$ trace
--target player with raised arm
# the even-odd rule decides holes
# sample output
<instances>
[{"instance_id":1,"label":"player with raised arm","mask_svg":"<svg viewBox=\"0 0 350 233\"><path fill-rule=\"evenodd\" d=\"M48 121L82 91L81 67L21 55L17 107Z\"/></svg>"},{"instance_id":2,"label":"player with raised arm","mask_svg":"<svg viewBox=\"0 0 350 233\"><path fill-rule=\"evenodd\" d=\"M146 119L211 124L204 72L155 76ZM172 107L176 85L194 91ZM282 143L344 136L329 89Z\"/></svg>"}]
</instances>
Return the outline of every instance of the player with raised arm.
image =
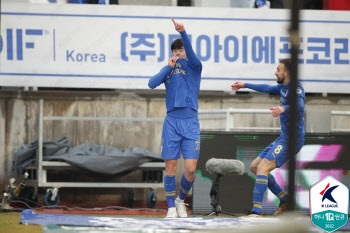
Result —
<instances>
[{"instance_id":1,"label":"player with raised arm","mask_svg":"<svg viewBox=\"0 0 350 233\"><path fill-rule=\"evenodd\" d=\"M274 177L270 172L277 168L281 167L288 159L288 139L289 135L288 131L290 104L290 98L289 91L291 59L283 59L280 62L275 73L278 85L274 86L259 84L251 84L238 81L231 86L232 90L236 91L242 88L249 88L256 91L268 93L274 93L281 96L280 102L280 106L271 107L273 117L277 117L280 116L281 132L280 136L260 153L258 157L251 163L250 170L256 175L256 179L253 196L253 208L248 214L249 217L257 217L262 216L262 203L265 192L267 188L280 199L280 204L278 209L273 215L280 215L285 211L287 204L287 193L279 186ZM296 151L299 152L304 144L305 131L304 130L304 115L305 93L301 83L298 83L297 90L297 140Z\"/></svg>"},{"instance_id":2,"label":"player with raised arm","mask_svg":"<svg viewBox=\"0 0 350 233\"><path fill-rule=\"evenodd\" d=\"M168 211L166 218L188 217L184 200L191 188L195 178L195 172L199 156L200 144L200 130L198 116L198 98L201 80L202 64L195 54L193 50L183 24L177 23L172 19L176 30L182 36L171 43L172 56L168 61L168 65L162 68L160 72L154 76L149 81L149 87L153 89L164 83L166 90L166 101L167 115L164 121L162 135L162 149L161 154L165 161L165 172L164 183L165 193L168 205ZM181 179L181 185L178 197L175 200L176 182L175 175L177 168L177 162L180 157L180 151L182 152L184 160L184 167L185 171Z\"/></svg>"}]
</instances>

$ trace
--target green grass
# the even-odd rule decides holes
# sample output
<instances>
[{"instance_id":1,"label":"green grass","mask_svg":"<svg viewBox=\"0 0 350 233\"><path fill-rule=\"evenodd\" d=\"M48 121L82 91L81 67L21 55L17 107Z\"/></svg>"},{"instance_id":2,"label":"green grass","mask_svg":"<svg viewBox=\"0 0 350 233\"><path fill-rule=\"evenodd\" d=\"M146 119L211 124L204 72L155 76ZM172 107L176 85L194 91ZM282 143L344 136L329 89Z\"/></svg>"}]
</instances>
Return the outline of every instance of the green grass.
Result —
<instances>
[{"instance_id":1,"label":"green grass","mask_svg":"<svg viewBox=\"0 0 350 233\"><path fill-rule=\"evenodd\" d=\"M0 213L0 233L42 233L42 228L41 226L33 225L24 225L19 223L20 219L19 212L11 212L9 213Z\"/></svg>"}]
</instances>

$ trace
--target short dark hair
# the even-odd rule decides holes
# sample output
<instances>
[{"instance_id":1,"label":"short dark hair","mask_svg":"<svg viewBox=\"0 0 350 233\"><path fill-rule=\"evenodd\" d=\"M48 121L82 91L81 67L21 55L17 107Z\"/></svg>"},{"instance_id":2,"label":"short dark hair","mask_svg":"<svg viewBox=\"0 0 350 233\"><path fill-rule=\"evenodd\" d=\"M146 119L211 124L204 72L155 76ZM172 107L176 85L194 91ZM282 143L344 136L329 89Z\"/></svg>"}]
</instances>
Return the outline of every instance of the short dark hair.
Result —
<instances>
[{"instance_id":1,"label":"short dark hair","mask_svg":"<svg viewBox=\"0 0 350 233\"><path fill-rule=\"evenodd\" d=\"M177 38L179 39L176 39L172 42L171 47L172 52L174 49L181 49L183 46L183 42L182 38Z\"/></svg>"},{"instance_id":2,"label":"short dark hair","mask_svg":"<svg viewBox=\"0 0 350 233\"><path fill-rule=\"evenodd\" d=\"M290 72L291 68L291 59L283 59L279 62L283 64L284 64L284 70Z\"/></svg>"}]
</instances>

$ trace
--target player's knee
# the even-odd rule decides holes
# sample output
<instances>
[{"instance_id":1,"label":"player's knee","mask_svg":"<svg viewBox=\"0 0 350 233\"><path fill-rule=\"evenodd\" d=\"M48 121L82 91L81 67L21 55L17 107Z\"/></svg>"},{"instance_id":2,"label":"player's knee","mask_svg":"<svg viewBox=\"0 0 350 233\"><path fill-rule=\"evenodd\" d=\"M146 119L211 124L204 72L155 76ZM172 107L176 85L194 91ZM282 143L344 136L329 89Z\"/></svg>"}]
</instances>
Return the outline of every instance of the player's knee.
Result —
<instances>
[{"instance_id":1,"label":"player's knee","mask_svg":"<svg viewBox=\"0 0 350 233\"><path fill-rule=\"evenodd\" d=\"M250 165L250 170L255 174L256 174L257 168L257 166L253 164Z\"/></svg>"},{"instance_id":2,"label":"player's knee","mask_svg":"<svg viewBox=\"0 0 350 233\"><path fill-rule=\"evenodd\" d=\"M185 176L187 177L191 177L192 179L195 175L195 170L197 169L193 168L190 168L185 170Z\"/></svg>"},{"instance_id":3,"label":"player's knee","mask_svg":"<svg viewBox=\"0 0 350 233\"><path fill-rule=\"evenodd\" d=\"M168 164L166 163L165 169L165 173L167 176L171 176L175 175L177 167L177 165L175 164L170 164L172 163Z\"/></svg>"},{"instance_id":4,"label":"player's knee","mask_svg":"<svg viewBox=\"0 0 350 233\"><path fill-rule=\"evenodd\" d=\"M260 174L258 175L264 174L268 174L269 172L268 168L264 163L260 163L256 168L256 170L255 174Z\"/></svg>"},{"instance_id":5,"label":"player's knee","mask_svg":"<svg viewBox=\"0 0 350 233\"><path fill-rule=\"evenodd\" d=\"M257 166L260 164L255 161L257 160L254 160L250 165L250 169L255 175L257 171Z\"/></svg>"},{"instance_id":6,"label":"player's knee","mask_svg":"<svg viewBox=\"0 0 350 233\"><path fill-rule=\"evenodd\" d=\"M190 176L194 176L195 174L195 168L190 168L192 169L187 169L185 172L186 174Z\"/></svg>"}]
</instances>

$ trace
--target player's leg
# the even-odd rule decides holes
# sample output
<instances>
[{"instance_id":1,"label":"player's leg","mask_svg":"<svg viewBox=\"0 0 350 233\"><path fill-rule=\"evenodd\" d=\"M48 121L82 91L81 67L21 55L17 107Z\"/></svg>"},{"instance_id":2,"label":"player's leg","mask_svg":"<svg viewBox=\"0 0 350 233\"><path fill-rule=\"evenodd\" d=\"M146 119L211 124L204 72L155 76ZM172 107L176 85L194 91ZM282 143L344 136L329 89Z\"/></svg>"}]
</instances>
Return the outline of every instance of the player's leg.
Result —
<instances>
[{"instance_id":1,"label":"player's leg","mask_svg":"<svg viewBox=\"0 0 350 233\"><path fill-rule=\"evenodd\" d=\"M276 216L282 214L285 210L287 206L288 195L287 194L280 186L276 181L274 176L271 174L269 174L268 179L268 187L270 191L280 199L280 202L278 210L273 214Z\"/></svg>"},{"instance_id":2,"label":"player's leg","mask_svg":"<svg viewBox=\"0 0 350 233\"><path fill-rule=\"evenodd\" d=\"M165 160L165 168L164 185L165 193L167 201L168 207L168 213L166 217L167 218L174 218L178 217L177 212L175 206L175 200L176 184L176 180L175 175L177 167L177 160Z\"/></svg>"},{"instance_id":3,"label":"player's leg","mask_svg":"<svg viewBox=\"0 0 350 233\"><path fill-rule=\"evenodd\" d=\"M179 217L187 217L187 210L186 205L184 201L185 198L188 194L190 190L191 189L195 179L195 173L197 165L199 154L199 141L195 140L183 139L182 144L182 151L184 159L184 170L185 168L184 174L183 174L181 179L179 196L176 198L175 203Z\"/></svg>"},{"instance_id":4,"label":"player's leg","mask_svg":"<svg viewBox=\"0 0 350 233\"><path fill-rule=\"evenodd\" d=\"M279 185L276 181L273 175L269 175L269 182L268 186L271 192L275 194L280 200L279 208L278 209L274 214L276 216L280 215L286 210L287 206L288 196L286 192ZM276 156L277 167L281 167L288 159L288 152L287 148L288 144L288 141L281 139L280 139L278 144L281 145L282 149L280 151ZM303 137L297 144L297 153L299 152L304 144L304 142Z\"/></svg>"},{"instance_id":5,"label":"player's leg","mask_svg":"<svg viewBox=\"0 0 350 233\"><path fill-rule=\"evenodd\" d=\"M181 143L181 150L183 155L184 161L184 165L185 171L182 177L180 190L179 197L180 200L184 200L191 188L195 178L195 173L199 156L200 148L200 134L199 123L198 118L190 118L181 120L181 122L183 137Z\"/></svg>"},{"instance_id":6,"label":"player's leg","mask_svg":"<svg viewBox=\"0 0 350 233\"><path fill-rule=\"evenodd\" d=\"M270 191L280 198L281 203L286 203L287 199L287 193L280 187L276 181L274 176L271 174L269 174L268 177L268 187ZM276 140L263 150L260 154L252 163L250 167L251 171L255 174L257 173L257 168L259 164L266 155L271 149L275 145L276 141L277 141L281 140L279 138Z\"/></svg>"},{"instance_id":7,"label":"player's leg","mask_svg":"<svg viewBox=\"0 0 350 233\"><path fill-rule=\"evenodd\" d=\"M281 138L278 138L275 142L275 144L272 150L272 153L268 156L275 156L268 159L276 159L276 166L279 167L283 165L287 160L288 159L287 148L287 143L289 143ZM288 196L287 194L280 186L276 181L275 177L271 174L269 174L268 177L268 187L270 191L280 199L279 212L282 212L278 214L281 214L285 209L287 204L287 200Z\"/></svg>"},{"instance_id":8,"label":"player's leg","mask_svg":"<svg viewBox=\"0 0 350 233\"><path fill-rule=\"evenodd\" d=\"M184 201L185 198L188 194L192 186L195 179L195 173L199 156L200 146L200 139L199 126L198 119L194 118L195 119L186 119L186 126L183 128L184 136L181 143L181 149L184 159L184 165L185 171L181 179L181 183L179 195L175 202L179 217L187 217L186 207Z\"/></svg>"},{"instance_id":9,"label":"player's leg","mask_svg":"<svg viewBox=\"0 0 350 233\"><path fill-rule=\"evenodd\" d=\"M288 141L282 138L278 138L275 142L273 148L272 146L271 152L267 154L265 158L270 161L275 163L276 167L281 167L288 159L288 151L287 149ZM286 192L280 187L276 181L274 176L270 174L268 174L268 187L272 193L273 193L278 197L279 197L281 203L279 207L280 214L284 211L286 206L287 200L288 197Z\"/></svg>"},{"instance_id":10,"label":"player's leg","mask_svg":"<svg viewBox=\"0 0 350 233\"><path fill-rule=\"evenodd\" d=\"M266 181L259 176L256 176L256 178L253 195L253 208L252 210L248 212L248 216L253 217L261 215L262 201L258 201L260 200L261 192L262 194L262 198L265 191L263 190L265 185ZM259 165L263 160L268 152L270 151L274 144L274 142L273 142L262 151L256 159L252 162L250 166L250 170L256 175L257 175L257 170Z\"/></svg>"},{"instance_id":11,"label":"player's leg","mask_svg":"<svg viewBox=\"0 0 350 233\"><path fill-rule=\"evenodd\" d=\"M250 167L250 169L256 176L257 168L259 164L262 160L262 158L258 156L251 164Z\"/></svg>"},{"instance_id":12,"label":"player's leg","mask_svg":"<svg viewBox=\"0 0 350 233\"><path fill-rule=\"evenodd\" d=\"M265 193L267 189L268 179L268 175L272 170L276 168L276 161L271 161L265 158L263 159L262 159L257 168L256 182L255 183L253 197L253 207L251 212L252 216L258 216L263 213L262 212L262 203L264 196Z\"/></svg>"},{"instance_id":13,"label":"player's leg","mask_svg":"<svg viewBox=\"0 0 350 233\"><path fill-rule=\"evenodd\" d=\"M174 125L171 118L166 117L163 127L162 140L162 150L161 155L164 160L165 158L165 167L164 186L168 207L168 213L166 218L174 218L178 217L175 205L175 201L176 181L175 175L177 167L177 161L180 157L180 144L181 138L176 134L176 130L174 129Z\"/></svg>"},{"instance_id":14,"label":"player's leg","mask_svg":"<svg viewBox=\"0 0 350 233\"><path fill-rule=\"evenodd\" d=\"M270 151L274 144L274 142L272 143L263 150L256 159L252 162L250 166L250 170L256 175L257 171L257 168L259 164L262 160L263 159L265 158L266 154Z\"/></svg>"},{"instance_id":15,"label":"player's leg","mask_svg":"<svg viewBox=\"0 0 350 233\"><path fill-rule=\"evenodd\" d=\"M181 179L181 185L179 195L179 199L184 200L185 198L188 194L193 184L195 177L195 173L197 165L198 160L196 159L185 159L184 161L184 165L185 171Z\"/></svg>"}]
</instances>

